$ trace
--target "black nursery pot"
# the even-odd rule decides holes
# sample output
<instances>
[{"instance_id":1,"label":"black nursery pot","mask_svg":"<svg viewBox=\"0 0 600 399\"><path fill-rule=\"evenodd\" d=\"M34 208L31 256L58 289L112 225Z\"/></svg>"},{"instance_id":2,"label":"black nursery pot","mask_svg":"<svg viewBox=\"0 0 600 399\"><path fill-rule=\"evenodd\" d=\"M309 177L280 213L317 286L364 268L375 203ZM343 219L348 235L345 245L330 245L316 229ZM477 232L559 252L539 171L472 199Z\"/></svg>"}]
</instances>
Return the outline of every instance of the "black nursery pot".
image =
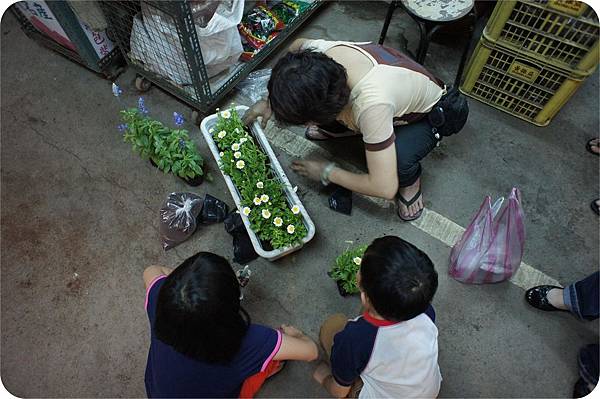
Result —
<instances>
[{"instance_id":1,"label":"black nursery pot","mask_svg":"<svg viewBox=\"0 0 600 399\"><path fill-rule=\"evenodd\" d=\"M149 159L149 160L152 166L156 167L157 169L158 167L158 165L154 162L152 158Z\"/></svg>"},{"instance_id":2,"label":"black nursery pot","mask_svg":"<svg viewBox=\"0 0 600 399\"><path fill-rule=\"evenodd\" d=\"M201 175L199 175L194 178L190 179L180 177L185 183L193 187L194 187L198 186L202 184L204 180L204 177Z\"/></svg>"},{"instance_id":3,"label":"black nursery pot","mask_svg":"<svg viewBox=\"0 0 600 399\"><path fill-rule=\"evenodd\" d=\"M352 294L348 292L344 289L340 280L336 280L336 284L338 289L339 294L344 297L349 296Z\"/></svg>"}]
</instances>

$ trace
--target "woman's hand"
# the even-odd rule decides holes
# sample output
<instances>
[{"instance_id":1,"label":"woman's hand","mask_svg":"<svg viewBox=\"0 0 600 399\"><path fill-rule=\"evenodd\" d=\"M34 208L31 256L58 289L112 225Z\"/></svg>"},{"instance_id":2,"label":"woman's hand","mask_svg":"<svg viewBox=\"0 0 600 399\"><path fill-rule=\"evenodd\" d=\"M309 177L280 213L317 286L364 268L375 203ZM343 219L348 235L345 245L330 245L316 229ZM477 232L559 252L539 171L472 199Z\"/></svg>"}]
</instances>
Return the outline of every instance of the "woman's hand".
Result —
<instances>
[{"instance_id":1,"label":"woman's hand","mask_svg":"<svg viewBox=\"0 0 600 399\"><path fill-rule=\"evenodd\" d=\"M249 125L253 123L258 117L261 117L261 121L260 124L263 129L267 127L266 126L268 121L272 115L272 111L269 104L268 100L259 100L246 111L242 119L245 125Z\"/></svg>"},{"instance_id":2,"label":"woman's hand","mask_svg":"<svg viewBox=\"0 0 600 399\"><path fill-rule=\"evenodd\" d=\"M297 338L301 338L302 337L306 335L301 331L295 327L293 326L282 324L281 326L281 330L287 335Z\"/></svg>"},{"instance_id":3,"label":"woman's hand","mask_svg":"<svg viewBox=\"0 0 600 399\"><path fill-rule=\"evenodd\" d=\"M325 168L329 162L321 160L317 160L313 161L293 161L291 167L293 171L302 176L307 177L312 180L320 181L322 173Z\"/></svg>"}]
</instances>

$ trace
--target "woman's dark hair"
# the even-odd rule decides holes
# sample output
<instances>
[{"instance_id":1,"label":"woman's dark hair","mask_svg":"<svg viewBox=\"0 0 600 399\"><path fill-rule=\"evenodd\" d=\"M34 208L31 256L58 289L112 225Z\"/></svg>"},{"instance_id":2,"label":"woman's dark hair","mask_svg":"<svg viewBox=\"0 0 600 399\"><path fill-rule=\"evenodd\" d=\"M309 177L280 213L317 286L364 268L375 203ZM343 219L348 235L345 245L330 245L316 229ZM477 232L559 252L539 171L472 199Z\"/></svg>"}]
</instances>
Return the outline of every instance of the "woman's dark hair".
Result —
<instances>
[{"instance_id":1,"label":"woman's dark hair","mask_svg":"<svg viewBox=\"0 0 600 399\"><path fill-rule=\"evenodd\" d=\"M277 121L284 124L304 124L310 121L320 125L324 125L334 122L337 116L349 101L350 90L347 83L347 76L345 68L331 58L321 53L307 50L289 53L278 61L272 71L268 86L270 105Z\"/></svg>"},{"instance_id":2,"label":"woman's dark hair","mask_svg":"<svg viewBox=\"0 0 600 399\"><path fill-rule=\"evenodd\" d=\"M368 247L362 259L360 271L361 277L360 285L371 303L378 314L387 320L394 321L402 321L411 319L424 312L430 304L438 286L438 277L431 260L426 254L411 244L396 236L386 236L374 240L372 244Z\"/></svg>"},{"instance_id":3,"label":"woman's dark hair","mask_svg":"<svg viewBox=\"0 0 600 399\"><path fill-rule=\"evenodd\" d=\"M201 252L184 261L166 279L159 291L154 328L157 339L171 346L177 351L194 359L211 363L227 363L237 354L250 323L250 319L247 313L240 305L240 287L236 276L227 260L213 253Z\"/></svg>"}]
</instances>

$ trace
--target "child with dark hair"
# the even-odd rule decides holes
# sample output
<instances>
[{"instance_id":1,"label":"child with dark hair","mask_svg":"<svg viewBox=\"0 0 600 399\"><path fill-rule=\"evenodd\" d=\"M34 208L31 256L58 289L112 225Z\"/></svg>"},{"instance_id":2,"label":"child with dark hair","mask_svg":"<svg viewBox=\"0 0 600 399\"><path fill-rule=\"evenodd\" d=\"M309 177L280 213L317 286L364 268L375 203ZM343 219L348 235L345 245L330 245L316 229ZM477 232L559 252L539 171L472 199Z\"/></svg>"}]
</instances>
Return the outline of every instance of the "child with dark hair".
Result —
<instances>
[{"instance_id":1,"label":"child with dark hair","mask_svg":"<svg viewBox=\"0 0 600 399\"><path fill-rule=\"evenodd\" d=\"M294 327L284 325L279 330L251 323L249 315L240 305L240 287L236 276L227 260L213 253L201 252L186 260L174 270L165 267L155 266L148 267L143 274L146 290L146 308L151 328L151 341L145 376L145 384L148 397L252 397L267 378L281 370L284 360L296 360L313 361L318 355L318 349L313 341Z\"/></svg>"},{"instance_id":2,"label":"child with dark hair","mask_svg":"<svg viewBox=\"0 0 600 399\"><path fill-rule=\"evenodd\" d=\"M331 316L321 327L320 340L330 361L330 366L323 363L314 372L313 377L335 397L391 398L432 398L438 395L442 378L438 364L438 331L434 323L435 315L431 302L437 288L437 274L429 257L413 245L397 237L389 236L375 239L364 254L357 277L361 293L361 300L364 310L363 315L351 320L340 314Z\"/></svg>"}]
</instances>

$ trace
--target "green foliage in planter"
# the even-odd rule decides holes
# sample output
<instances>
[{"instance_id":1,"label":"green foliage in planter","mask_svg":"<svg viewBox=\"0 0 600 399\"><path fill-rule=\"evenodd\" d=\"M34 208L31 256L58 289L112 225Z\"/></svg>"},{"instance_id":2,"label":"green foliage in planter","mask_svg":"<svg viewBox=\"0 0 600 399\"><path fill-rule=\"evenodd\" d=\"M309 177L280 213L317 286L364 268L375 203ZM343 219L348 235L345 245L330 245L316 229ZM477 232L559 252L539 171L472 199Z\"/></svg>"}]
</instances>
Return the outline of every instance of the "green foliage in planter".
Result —
<instances>
[{"instance_id":1,"label":"green foliage in planter","mask_svg":"<svg viewBox=\"0 0 600 399\"><path fill-rule=\"evenodd\" d=\"M329 274L330 277L337 281L339 281L342 287L347 293L352 294L358 293L359 289L357 284L356 277L357 272L360 268L360 264L365 251L368 245L363 245L353 249L349 249L337 257L335 261L335 264Z\"/></svg>"},{"instance_id":2,"label":"green foliage in planter","mask_svg":"<svg viewBox=\"0 0 600 399\"><path fill-rule=\"evenodd\" d=\"M166 173L170 172L184 179L192 179L203 174L203 160L194 143L189 137L188 132L183 129L172 129L164 125L159 121L150 118L136 107L121 111L122 120L126 123L120 127L124 130L124 141L130 143L134 152L138 153L143 159L151 159L158 167L162 171Z\"/></svg>"},{"instance_id":3,"label":"green foliage in planter","mask_svg":"<svg viewBox=\"0 0 600 399\"><path fill-rule=\"evenodd\" d=\"M239 211L248 217L252 229L260 239L269 242L275 249L291 246L301 241L307 234L306 226L304 225L298 204L290 204L284 192L284 187L270 168L269 159L246 129L235 109L233 108L218 113L218 120L214 128L210 132L220 152L221 159L220 166L224 173L230 177L240 193L242 207Z\"/></svg>"}]
</instances>

